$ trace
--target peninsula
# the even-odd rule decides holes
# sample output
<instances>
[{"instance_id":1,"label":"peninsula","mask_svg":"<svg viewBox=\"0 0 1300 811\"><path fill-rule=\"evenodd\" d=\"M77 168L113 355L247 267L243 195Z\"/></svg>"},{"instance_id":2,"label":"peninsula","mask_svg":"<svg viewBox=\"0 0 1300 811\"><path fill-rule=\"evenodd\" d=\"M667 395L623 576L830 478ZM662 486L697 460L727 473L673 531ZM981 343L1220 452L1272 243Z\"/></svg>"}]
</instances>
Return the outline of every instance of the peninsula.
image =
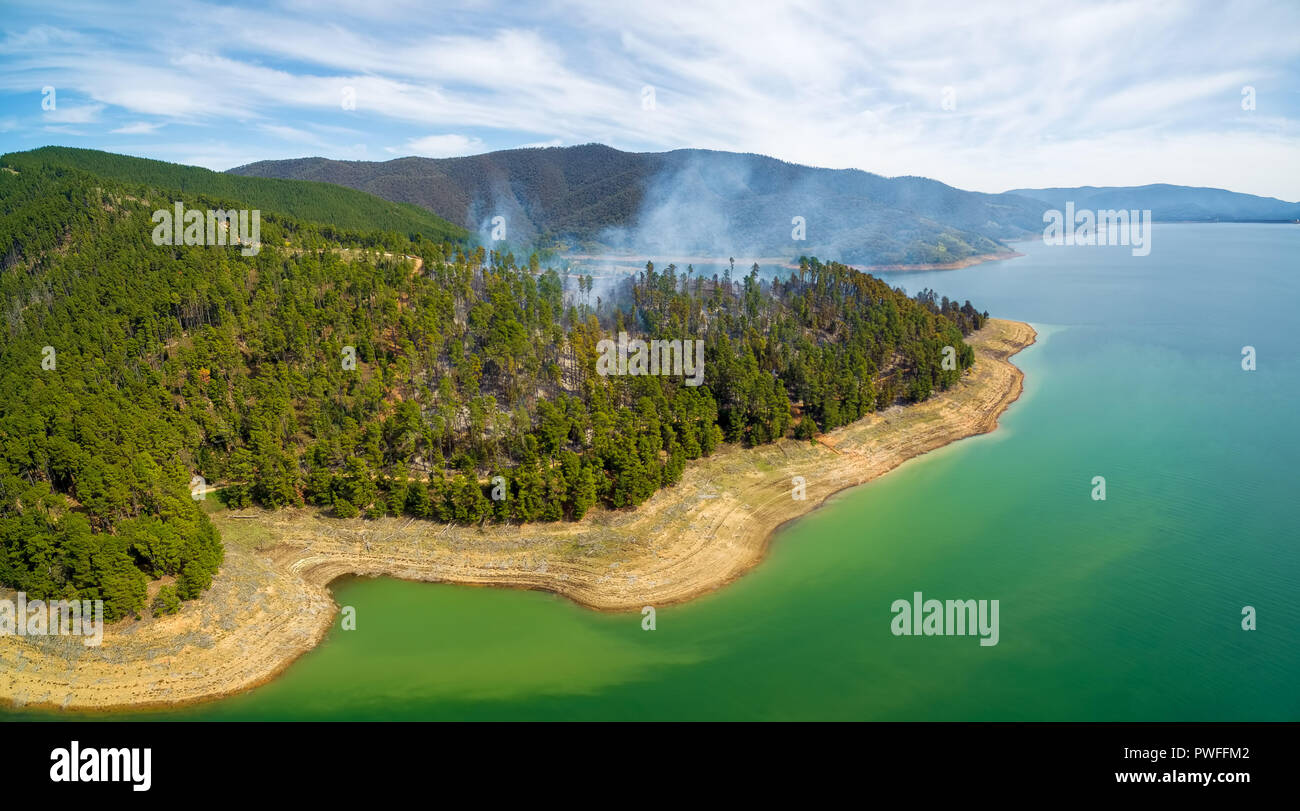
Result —
<instances>
[{"instance_id":1,"label":"peninsula","mask_svg":"<svg viewBox=\"0 0 1300 811\"><path fill-rule=\"evenodd\" d=\"M336 578L351 575L547 590L599 611L627 611L685 601L728 584L760 562L777 528L819 506L834 493L875 479L907 460L960 439L994 430L999 416L1022 392L1023 374L1009 359L1036 340L1036 332L1026 323L991 318L967 339L977 360L957 384L921 403L885 409L810 441L787 439L751 448L725 447L689 466L677 486L659 491L635 510L592 509L581 521L489 526L483 529L392 517L341 521L309 508L214 513L227 553L209 591L176 614L110 625L99 648L65 637L0 637L0 702L87 711L178 705L237 693L270 680L325 637L338 611L327 587ZM793 498L792 479L803 476L807 498Z\"/></svg>"}]
</instances>

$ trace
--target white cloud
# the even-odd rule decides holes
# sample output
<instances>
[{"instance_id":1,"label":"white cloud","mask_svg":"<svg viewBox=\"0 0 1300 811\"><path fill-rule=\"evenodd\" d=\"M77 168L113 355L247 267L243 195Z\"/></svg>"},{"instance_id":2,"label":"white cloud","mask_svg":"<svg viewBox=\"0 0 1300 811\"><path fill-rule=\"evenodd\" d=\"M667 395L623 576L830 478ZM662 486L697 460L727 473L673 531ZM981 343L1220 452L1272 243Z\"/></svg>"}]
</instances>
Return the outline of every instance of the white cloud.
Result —
<instances>
[{"instance_id":1,"label":"white cloud","mask_svg":"<svg viewBox=\"0 0 1300 811\"><path fill-rule=\"evenodd\" d=\"M47 83L93 102L75 123L95 123L95 116L139 116L188 125L237 154L262 153L286 143L327 155L355 154L365 141L393 144L387 154L462 155L506 145L558 145L598 141L633 150L693 147L756 152L813 165L930 176L958 186L990 190L1023 185L1168 181L1212 186L1211 178L1231 178L1234 190L1300 199L1300 98L1293 89L1300 78L1300 6L1276 1L1149 3L1127 0L1086 6L973 4L963 0L936 0L922 7L822 0L793 5L774 0L755 0L739 14L730 0L669 0L654 4L600 0L558 0L523 8L482 0L463 13L441 13L349 0L321 13L303 13L289 0L289 7L225 8L185 2L155 10L128 4L114 16L97 15L91 28L78 15L31 3L33 24L12 23L0 43L0 93L30 94ZM1240 110L1242 84L1257 87L1258 111ZM655 108L642 110L640 90L655 87ZM944 87L955 89L956 108L941 108ZM115 122L121 135L131 132L129 120ZM355 108L342 103L350 87Z\"/></svg>"},{"instance_id":2,"label":"white cloud","mask_svg":"<svg viewBox=\"0 0 1300 811\"><path fill-rule=\"evenodd\" d=\"M300 128L285 125L271 124L260 124L258 129L285 141L308 144L319 146L325 145L325 141L313 133Z\"/></svg>"},{"instance_id":3,"label":"white cloud","mask_svg":"<svg viewBox=\"0 0 1300 811\"><path fill-rule=\"evenodd\" d=\"M135 122L109 131L114 134L125 134L132 135L151 134L157 131L164 124L160 123L140 122Z\"/></svg>"},{"instance_id":4,"label":"white cloud","mask_svg":"<svg viewBox=\"0 0 1300 811\"><path fill-rule=\"evenodd\" d=\"M406 156L411 155L436 158L453 157L480 153L486 151L486 147L480 139L457 134L444 134L427 136L410 140L403 147L390 147L386 148L389 153Z\"/></svg>"},{"instance_id":5,"label":"white cloud","mask_svg":"<svg viewBox=\"0 0 1300 811\"><path fill-rule=\"evenodd\" d=\"M57 125L55 126L47 126L42 128L44 132L64 135L68 135L80 137L88 137L91 133L68 126Z\"/></svg>"},{"instance_id":6,"label":"white cloud","mask_svg":"<svg viewBox=\"0 0 1300 811\"><path fill-rule=\"evenodd\" d=\"M42 120L48 124L84 124L97 122L106 105L100 104L89 104L91 105L58 106L54 110L42 111ZM57 94L55 97L57 105Z\"/></svg>"},{"instance_id":7,"label":"white cloud","mask_svg":"<svg viewBox=\"0 0 1300 811\"><path fill-rule=\"evenodd\" d=\"M555 138L546 141L534 142L521 144L518 148L542 148L561 147L565 145L564 139Z\"/></svg>"}]
</instances>

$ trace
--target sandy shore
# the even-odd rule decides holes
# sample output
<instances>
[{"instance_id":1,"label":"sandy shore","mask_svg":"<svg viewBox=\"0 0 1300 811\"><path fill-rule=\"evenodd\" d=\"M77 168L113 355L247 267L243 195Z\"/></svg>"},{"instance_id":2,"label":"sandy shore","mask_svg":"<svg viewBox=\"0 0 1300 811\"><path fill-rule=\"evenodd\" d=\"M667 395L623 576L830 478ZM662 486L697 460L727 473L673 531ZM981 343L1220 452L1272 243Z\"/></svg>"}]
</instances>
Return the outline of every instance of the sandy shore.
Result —
<instances>
[{"instance_id":1,"label":"sandy shore","mask_svg":"<svg viewBox=\"0 0 1300 811\"><path fill-rule=\"evenodd\" d=\"M1011 250L998 252L979 254L944 263L888 264L870 265L852 264L848 266L864 272L891 272L945 270L959 269L988 262L1020 257L1024 254ZM595 262L605 262L632 271L643 269L646 260L638 255L608 255L574 254L562 256L565 260ZM716 257L698 256L655 258L656 267L661 267L672 263L681 268L688 264L711 265L725 265L727 260ZM798 270L799 264L790 262L788 257L749 257L735 260L735 267L747 269L756 262L762 266L775 266L791 270Z\"/></svg>"},{"instance_id":2,"label":"sandy shore","mask_svg":"<svg viewBox=\"0 0 1300 811\"><path fill-rule=\"evenodd\" d=\"M357 575L548 590L597 610L630 611L684 601L723 586L760 562L777 527L814 509L833 493L881 476L904 461L964 437L993 431L999 415L1021 394L1023 375L1008 359L1034 342L1037 333L1026 323L994 319L971 339L978 363L955 388L920 404L875 414L811 443L788 440L755 449L724 448L712 457L689 464L682 481L632 511L595 510L584 521L475 529L402 519L370 521L321 518L313 510L214 514L227 548L226 560L209 593L174 616L120 623L106 631L102 646L87 649L76 638L0 636L0 699L13 705L95 710L180 704L232 694L268 681L317 643L333 624L337 608L326 586L341 575ZM792 498L793 477L804 477L806 499Z\"/></svg>"},{"instance_id":3,"label":"sandy shore","mask_svg":"<svg viewBox=\"0 0 1300 811\"><path fill-rule=\"evenodd\" d=\"M863 266L853 265L854 268L864 272L896 272L946 270L955 270L993 261L999 261L1024 256L1024 254L1013 251L975 255L945 263L913 264L873 265Z\"/></svg>"}]
</instances>

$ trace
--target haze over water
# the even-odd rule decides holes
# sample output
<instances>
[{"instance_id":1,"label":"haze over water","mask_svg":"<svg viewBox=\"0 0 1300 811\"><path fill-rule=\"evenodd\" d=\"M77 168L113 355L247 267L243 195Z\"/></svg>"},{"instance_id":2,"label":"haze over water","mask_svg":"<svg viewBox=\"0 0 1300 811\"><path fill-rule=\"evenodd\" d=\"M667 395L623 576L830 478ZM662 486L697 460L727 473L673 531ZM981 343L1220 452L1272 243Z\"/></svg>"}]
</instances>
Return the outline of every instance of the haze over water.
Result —
<instances>
[{"instance_id":1,"label":"haze over water","mask_svg":"<svg viewBox=\"0 0 1300 811\"><path fill-rule=\"evenodd\" d=\"M600 615L545 593L374 580L337 584L337 602L357 608L357 631L338 630L278 679L245 695L171 712L133 714L137 717L236 719L565 719L1300 720L1300 553L1294 516L1300 436L1293 420L1300 387L1296 345L1300 228L1292 226L1156 224L1151 255L1134 258L1128 248L1017 246L1026 257L954 271L879 274L913 294L924 287L1039 328L1039 343L1014 359L1027 374L1025 394L1002 418L998 432L947 446L840 497L780 532L767 561L731 586L685 605L661 608L655 632L642 631L640 614ZM983 648L976 637L894 637L890 604L917 591L929 598L1000 600L1000 641ZM1241 610L1248 604L1258 611L1258 631L1242 631ZM1242 371L1241 350L1249 344L1258 350L1258 370ZM1092 477L1106 477L1107 500L1092 501Z\"/></svg>"}]
</instances>

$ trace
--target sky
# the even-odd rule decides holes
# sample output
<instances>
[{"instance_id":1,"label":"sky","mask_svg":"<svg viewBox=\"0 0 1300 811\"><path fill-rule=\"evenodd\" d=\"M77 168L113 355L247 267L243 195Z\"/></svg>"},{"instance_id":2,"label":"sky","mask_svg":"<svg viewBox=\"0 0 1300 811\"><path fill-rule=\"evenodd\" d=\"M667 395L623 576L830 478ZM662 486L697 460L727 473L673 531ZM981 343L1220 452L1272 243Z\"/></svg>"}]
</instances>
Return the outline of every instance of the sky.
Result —
<instances>
[{"instance_id":1,"label":"sky","mask_svg":"<svg viewBox=\"0 0 1300 811\"><path fill-rule=\"evenodd\" d=\"M415 3L357 0L216 5L182 0L144 4L6 0L0 23L0 153L54 144L106 150L223 170L259 160L314 156L348 160L384 160L411 155L446 157L526 146L561 146L597 142L633 152L699 148L759 153L802 164L931 177L964 189L993 192L1024 187L1177 183L1300 200L1300 0L1183 2L931 2L708 0Z\"/></svg>"}]
</instances>

